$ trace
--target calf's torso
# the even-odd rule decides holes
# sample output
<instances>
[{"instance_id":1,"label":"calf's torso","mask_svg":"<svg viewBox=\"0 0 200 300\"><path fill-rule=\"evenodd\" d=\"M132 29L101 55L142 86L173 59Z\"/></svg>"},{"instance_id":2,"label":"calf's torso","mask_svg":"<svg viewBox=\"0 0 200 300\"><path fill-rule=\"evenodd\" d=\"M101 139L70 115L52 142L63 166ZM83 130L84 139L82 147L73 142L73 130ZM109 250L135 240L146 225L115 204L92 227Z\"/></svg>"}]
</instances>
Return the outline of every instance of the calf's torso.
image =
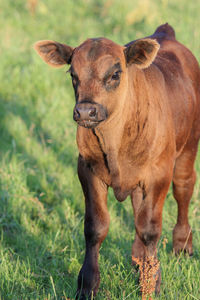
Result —
<instances>
[{"instance_id":1,"label":"calf's torso","mask_svg":"<svg viewBox=\"0 0 200 300\"><path fill-rule=\"evenodd\" d=\"M102 123L94 129L88 129L78 126L77 135L77 141L80 154L80 158L93 173L100 178L107 185L113 187L117 199L121 201L125 199L138 185L145 189L151 184L151 179L155 176L164 176L163 173L170 172L172 177L173 167L176 157L180 154L190 135L192 129L194 137L199 137L200 133L198 118L200 114L200 108L198 87L196 83L199 78L199 68L197 63L190 51L176 41L165 40L160 42L161 48L155 60L151 66L144 70L140 70L133 67L129 67L128 80L128 85L126 93L126 104L114 119L107 124Z\"/></svg>"}]
</instances>

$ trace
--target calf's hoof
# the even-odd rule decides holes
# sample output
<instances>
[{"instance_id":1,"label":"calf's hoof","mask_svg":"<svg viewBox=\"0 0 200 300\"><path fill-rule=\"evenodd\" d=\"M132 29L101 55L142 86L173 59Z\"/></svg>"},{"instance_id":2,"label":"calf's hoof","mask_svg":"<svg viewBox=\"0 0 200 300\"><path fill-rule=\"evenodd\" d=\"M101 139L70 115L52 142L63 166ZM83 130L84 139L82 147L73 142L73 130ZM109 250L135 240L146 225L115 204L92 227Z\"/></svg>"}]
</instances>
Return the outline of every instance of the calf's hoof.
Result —
<instances>
[{"instance_id":1,"label":"calf's hoof","mask_svg":"<svg viewBox=\"0 0 200 300\"><path fill-rule=\"evenodd\" d=\"M186 248L188 249L176 246L174 248L173 246L173 251L176 256L180 255L182 253L186 255L189 255L190 257L193 256L193 252L192 248Z\"/></svg>"},{"instance_id":2,"label":"calf's hoof","mask_svg":"<svg viewBox=\"0 0 200 300\"><path fill-rule=\"evenodd\" d=\"M81 291L77 291L76 294L75 300L91 300L91 295L87 295L85 294Z\"/></svg>"},{"instance_id":3,"label":"calf's hoof","mask_svg":"<svg viewBox=\"0 0 200 300\"><path fill-rule=\"evenodd\" d=\"M179 255L182 252L191 256L193 255L192 242L192 234L190 226L181 226L177 224L174 229L173 232L173 250L175 254L175 255Z\"/></svg>"},{"instance_id":4,"label":"calf's hoof","mask_svg":"<svg viewBox=\"0 0 200 300\"><path fill-rule=\"evenodd\" d=\"M78 300L80 300L93 299L96 294L99 287L100 281L100 274L98 268L89 268L87 264L84 264L80 271L78 278L78 286L75 299Z\"/></svg>"}]
</instances>

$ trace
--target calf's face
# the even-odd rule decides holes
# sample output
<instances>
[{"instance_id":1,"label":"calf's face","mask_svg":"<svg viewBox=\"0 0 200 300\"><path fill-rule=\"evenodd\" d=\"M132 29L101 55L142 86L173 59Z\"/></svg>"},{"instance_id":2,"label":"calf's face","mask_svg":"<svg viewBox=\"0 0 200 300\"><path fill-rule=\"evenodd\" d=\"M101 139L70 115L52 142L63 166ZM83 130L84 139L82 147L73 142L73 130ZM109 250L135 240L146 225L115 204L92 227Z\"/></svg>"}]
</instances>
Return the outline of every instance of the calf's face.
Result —
<instances>
[{"instance_id":1,"label":"calf's face","mask_svg":"<svg viewBox=\"0 0 200 300\"><path fill-rule=\"evenodd\" d=\"M89 128L97 126L99 123L104 121L110 117L111 115L119 105L118 101L122 100L124 92L124 87L126 83L126 64L125 57L123 53L123 48L106 39L90 39L74 50L71 63L70 71L75 92L76 102L74 110L74 120L78 122L78 124Z\"/></svg>"},{"instance_id":2,"label":"calf's face","mask_svg":"<svg viewBox=\"0 0 200 300\"><path fill-rule=\"evenodd\" d=\"M159 48L159 44L155 40L149 39L144 39L136 41L125 47L120 46L109 40L104 38L98 38L94 39L89 39L76 48L71 47L66 45L51 41L40 41L35 44L35 48L39 55L50 65L54 67L59 67L65 64L71 64L69 71L71 76L76 100L76 104L74 108L73 117L78 124L87 128L95 128L99 123L105 122L119 111L123 109L126 99L128 87L128 69L130 65L136 65L134 66L141 69L147 67L151 64L155 57Z\"/></svg>"}]
</instances>

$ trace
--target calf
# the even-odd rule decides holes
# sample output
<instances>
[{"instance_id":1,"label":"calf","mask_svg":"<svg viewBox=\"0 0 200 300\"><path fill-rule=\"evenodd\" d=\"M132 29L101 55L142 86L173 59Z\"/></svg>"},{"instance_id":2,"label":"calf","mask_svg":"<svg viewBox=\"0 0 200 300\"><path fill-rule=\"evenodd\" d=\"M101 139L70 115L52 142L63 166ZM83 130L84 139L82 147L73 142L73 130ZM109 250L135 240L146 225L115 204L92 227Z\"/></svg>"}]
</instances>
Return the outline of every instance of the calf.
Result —
<instances>
[{"instance_id":1,"label":"calf","mask_svg":"<svg viewBox=\"0 0 200 300\"><path fill-rule=\"evenodd\" d=\"M85 198L85 230L86 250L84 262L79 274L78 283L77 298L84 299L96 293L99 286L100 278L98 260L99 249L108 232L109 224L109 216L107 208L107 195L108 187L112 187L117 201L123 201L130 195L133 207L136 232L132 250L133 258L147 260L151 257L156 257L156 247L161 234L162 224L162 208L171 182L173 182L173 193L178 205L178 219L173 231L173 247L176 254L183 250L192 256L192 234L188 219L188 208L195 182L194 164L200 135L200 70L197 61L190 51L176 40L173 28L167 24L159 27L151 36L131 42L125 46L121 46L105 38L88 39L79 46L75 48L52 41L40 41L35 44L35 49L45 62L54 67L70 64L70 72L75 93L76 103L73 117L77 124L77 142L79 151L78 166L78 174ZM160 286L160 272L154 289L159 294Z\"/></svg>"}]
</instances>

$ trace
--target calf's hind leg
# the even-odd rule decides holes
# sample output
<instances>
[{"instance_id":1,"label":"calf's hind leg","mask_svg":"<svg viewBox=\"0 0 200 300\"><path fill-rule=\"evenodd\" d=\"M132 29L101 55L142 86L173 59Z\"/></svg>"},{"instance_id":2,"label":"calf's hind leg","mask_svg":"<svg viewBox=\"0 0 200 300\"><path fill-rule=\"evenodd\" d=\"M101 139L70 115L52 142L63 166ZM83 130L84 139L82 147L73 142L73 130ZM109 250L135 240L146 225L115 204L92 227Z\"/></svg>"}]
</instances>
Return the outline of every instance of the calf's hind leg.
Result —
<instances>
[{"instance_id":1,"label":"calf's hind leg","mask_svg":"<svg viewBox=\"0 0 200 300\"><path fill-rule=\"evenodd\" d=\"M186 252L190 255L192 255L192 234L188 219L188 211L190 200L191 199L196 179L196 174L194 168L194 164L197 151L198 143L193 141L193 144L187 144L183 150L181 154L177 159L175 165L173 177L173 195L177 202L178 208L178 212L177 223L174 228L173 233L173 248L176 254L182 251Z\"/></svg>"}]
</instances>

